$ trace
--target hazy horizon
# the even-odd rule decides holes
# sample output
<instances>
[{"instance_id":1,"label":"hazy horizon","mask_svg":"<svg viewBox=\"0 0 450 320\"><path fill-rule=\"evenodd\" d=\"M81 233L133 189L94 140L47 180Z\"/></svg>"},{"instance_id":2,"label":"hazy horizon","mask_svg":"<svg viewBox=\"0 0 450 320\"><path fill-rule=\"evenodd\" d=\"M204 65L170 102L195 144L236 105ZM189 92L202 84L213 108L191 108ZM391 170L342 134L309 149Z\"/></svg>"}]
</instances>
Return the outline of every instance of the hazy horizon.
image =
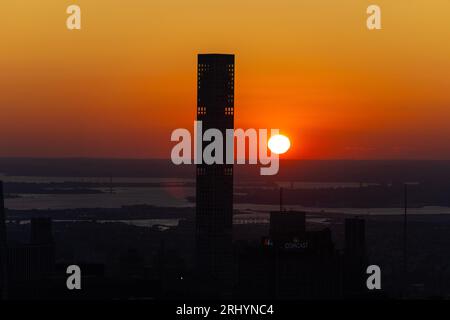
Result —
<instances>
[{"instance_id":1,"label":"hazy horizon","mask_svg":"<svg viewBox=\"0 0 450 320\"><path fill-rule=\"evenodd\" d=\"M76 159L84 160L82 159L91 160L150 160L167 161L171 163L172 161L170 157L166 158L157 158L135 157L112 157L106 156L102 157L90 156L26 156L0 156L0 159L24 159L29 160L36 159L43 160L41 159L64 160L78 160ZM441 159L423 158L412 159L400 158L364 158L360 159L340 158L325 158L321 159L309 158L304 159L294 158L288 158L286 159L280 159L280 161L347 161L361 162L368 161L374 161L381 162L385 161L400 162L446 162L450 161L450 158ZM178 166L185 166L196 165L192 163L193 164L183 164ZM247 162L248 165L248 159Z\"/></svg>"}]
</instances>

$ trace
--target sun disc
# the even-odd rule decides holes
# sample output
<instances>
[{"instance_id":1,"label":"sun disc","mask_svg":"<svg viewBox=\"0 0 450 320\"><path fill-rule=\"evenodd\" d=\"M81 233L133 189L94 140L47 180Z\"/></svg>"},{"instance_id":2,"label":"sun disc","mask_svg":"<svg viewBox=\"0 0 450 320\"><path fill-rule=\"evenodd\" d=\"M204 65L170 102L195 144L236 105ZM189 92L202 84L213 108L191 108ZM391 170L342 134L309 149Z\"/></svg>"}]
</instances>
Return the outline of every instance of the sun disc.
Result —
<instances>
[{"instance_id":1,"label":"sun disc","mask_svg":"<svg viewBox=\"0 0 450 320\"><path fill-rule=\"evenodd\" d=\"M290 142L289 138L283 135L279 134L278 134L271 137L268 142L268 146L271 151L277 154L282 154L288 151L290 147Z\"/></svg>"}]
</instances>

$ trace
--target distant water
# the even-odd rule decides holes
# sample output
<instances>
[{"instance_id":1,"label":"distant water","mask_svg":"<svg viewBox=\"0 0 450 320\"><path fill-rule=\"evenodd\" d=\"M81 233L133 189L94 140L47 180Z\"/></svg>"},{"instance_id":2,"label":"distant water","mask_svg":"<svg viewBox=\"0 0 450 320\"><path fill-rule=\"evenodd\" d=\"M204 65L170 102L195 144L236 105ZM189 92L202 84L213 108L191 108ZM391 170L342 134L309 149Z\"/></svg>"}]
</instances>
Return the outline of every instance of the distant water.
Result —
<instances>
[{"instance_id":1,"label":"distant water","mask_svg":"<svg viewBox=\"0 0 450 320\"><path fill-rule=\"evenodd\" d=\"M117 208L123 206L143 204L158 206L163 206L180 207L193 206L193 204L186 200L186 197L195 195L195 189L191 187L172 186L168 187L138 188L114 188L113 193L84 194L23 194L20 198L5 199L5 207L12 209L20 209L24 210L31 209L62 209L85 208Z\"/></svg>"},{"instance_id":2,"label":"distant water","mask_svg":"<svg viewBox=\"0 0 450 320\"><path fill-rule=\"evenodd\" d=\"M186 198L195 195L195 188L191 186L183 186L182 183L191 183L195 181L191 179L161 178L114 178L112 182L121 183L162 183L162 186L150 187L141 187L113 188L113 193L85 194L24 194L19 198L5 199L6 208L23 210L36 209L63 209L86 208L116 208L126 205L134 205L143 204L167 207L192 207L196 205L186 200ZM394 215L403 214L403 208L315 208L296 205L286 205L286 209L314 212L330 212L360 215ZM5 176L0 178L6 182L89 182L102 183L109 182L109 178L83 177L33 177ZM247 214L249 219L267 219L268 212L280 209L275 205L242 204L234 204L234 208ZM308 188L343 187L358 187L361 183L335 183L293 182L294 187ZM450 207L425 207L421 208L412 208L408 209L408 214L450 214ZM247 216L241 215L242 220ZM172 184L175 182L181 185Z\"/></svg>"},{"instance_id":3,"label":"distant water","mask_svg":"<svg viewBox=\"0 0 450 320\"><path fill-rule=\"evenodd\" d=\"M30 176L7 176L0 174L0 179L5 182L17 182L40 183L56 183L69 182L102 183L109 183L111 179L110 177L52 177ZM171 183L176 182L180 183L187 182L195 182L195 179L171 178L162 178L142 177L144 178L136 177L114 177L112 182L119 183Z\"/></svg>"},{"instance_id":4,"label":"distant water","mask_svg":"<svg viewBox=\"0 0 450 320\"><path fill-rule=\"evenodd\" d=\"M142 227L149 227L158 226L162 229L166 229L170 227L178 226L180 219L171 218L169 219L144 219L122 220L96 220L97 223L122 223ZM23 220L19 221L7 221L13 223L18 223L21 225L25 225L30 223L30 220ZM65 223L70 222L76 222L81 220L62 220L55 219L52 221L56 223L63 222Z\"/></svg>"},{"instance_id":5,"label":"distant water","mask_svg":"<svg viewBox=\"0 0 450 320\"><path fill-rule=\"evenodd\" d=\"M315 212L319 213L323 212L330 213L342 213L354 215L400 215L404 214L404 208L326 208L308 207L297 205L286 205L283 209L290 210L304 211L311 212ZM258 214L263 214L272 211L278 211L280 206L276 205L243 204L235 204L233 208L240 210L245 210L249 213ZM408 208L408 214L450 214L450 207L430 206L426 206L421 208Z\"/></svg>"}]
</instances>

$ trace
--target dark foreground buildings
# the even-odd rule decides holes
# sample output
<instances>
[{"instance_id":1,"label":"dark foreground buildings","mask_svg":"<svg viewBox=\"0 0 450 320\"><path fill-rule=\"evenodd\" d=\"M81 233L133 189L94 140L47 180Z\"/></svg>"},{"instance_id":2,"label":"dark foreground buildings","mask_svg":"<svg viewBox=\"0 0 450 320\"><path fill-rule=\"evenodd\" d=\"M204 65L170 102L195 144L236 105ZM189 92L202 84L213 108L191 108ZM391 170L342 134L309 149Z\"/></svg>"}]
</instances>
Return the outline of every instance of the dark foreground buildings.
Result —
<instances>
[{"instance_id":1,"label":"dark foreground buildings","mask_svg":"<svg viewBox=\"0 0 450 320\"><path fill-rule=\"evenodd\" d=\"M30 241L27 243L13 243L9 244L7 252L7 262L9 289L9 298L13 299L25 297L30 299L43 298L49 295L50 288L48 287L50 278L54 275L55 261L55 245L53 240L52 221L50 218L40 217L38 218L32 218L30 222Z\"/></svg>"},{"instance_id":2,"label":"dark foreground buildings","mask_svg":"<svg viewBox=\"0 0 450 320\"><path fill-rule=\"evenodd\" d=\"M330 229L316 230L312 231L306 230L305 213L301 212L272 212L270 216L270 231L268 236L263 238L260 247L241 247L238 256L238 286L236 292L236 296L243 298L299 299L329 299L338 298L342 295L341 274L341 261L340 256L333 246Z\"/></svg>"},{"instance_id":3,"label":"dark foreground buildings","mask_svg":"<svg viewBox=\"0 0 450 320\"><path fill-rule=\"evenodd\" d=\"M7 282L8 278L7 273L7 247L6 226L5 213L4 202L3 183L4 182L0 181L0 299L3 299L7 298Z\"/></svg>"},{"instance_id":4,"label":"dark foreground buildings","mask_svg":"<svg viewBox=\"0 0 450 320\"><path fill-rule=\"evenodd\" d=\"M52 229L52 221L48 218L35 218L31 219L31 231L30 242L26 244L16 243L8 243L6 231L6 217L4 205L4 200L3 183L0 181L0 281L1 299L12 299L24 297L31 298L42 296L46 283L49 278L53 273L55 264L55 250Z\"/></svg>"},{"instance_id":5,"label":"dark foreground buildings","mask_svg":"<svg viewBox=\"0 0 450 320\"><path fill-rule=\"evenodd\" d=\"M367 262L365 238L365 220L357 217L345 219L345 237L344 260L345 271L344 276L344 287L347 297L358 297L365 289L365 278L367 277L365 270L367 266Z\"/></svg>"},{"instance_id":6,"label":"dark foreground buildings","mask_svg":"<svg viewBox=\"0 0 450 320\"><path fill-rule=\"evenodd\" d=\"M335 248L330 228L307 230L305 220L305 213L301 212L272 212L270 216L270 228L269 235L263 238L259 247L240 245L238 251L238 284L234 293L236 297L254 299L258 298L311 300L318 299L339 299L351 296L363 297L368 292L364 287L365 282L362 272L366 263L365 254L364 231L364 220L351 218L346 220L345 237L353 244L351 251L347 242L345 255Z\"/></svg>"},{"instance_id":7,"label":"dark foreground buildings","mask_svg":"<svg viewBox=\"0 0 450 320\"><path fill-rule=\"evenodd\" d=\"M233 202L233 164L197 164L196 175L196 268L202 278L217 287L223 292L228 290L224 288L230 284L232 265L232 224ZM198 59L197 116L197 121L202 121L203 132L211 128L220 130L224 138L226 129L234 129L234 55L216 54L199 54ZM223 163L225 163L226 151L224 145L223 156ZM203 152L203 147L197 151Z\"/></svg>"}]
</instances>

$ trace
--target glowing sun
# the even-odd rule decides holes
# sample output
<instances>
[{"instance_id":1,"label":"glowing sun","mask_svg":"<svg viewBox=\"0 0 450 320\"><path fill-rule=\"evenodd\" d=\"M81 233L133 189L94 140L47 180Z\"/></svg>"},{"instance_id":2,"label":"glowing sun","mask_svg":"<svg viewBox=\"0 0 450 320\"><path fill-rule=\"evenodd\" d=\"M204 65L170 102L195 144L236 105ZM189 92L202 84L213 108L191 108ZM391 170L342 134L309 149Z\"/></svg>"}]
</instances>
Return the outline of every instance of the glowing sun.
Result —
<instances>
[{"instance_id":1,"label":"glowing sun","mask_svg":"<svg viewBox=\"0 0 450 320\"><path fill-rule=\"evenodd\" d=\"M271 151L277 154L282 154L288 151L289 149L291 144L289 138L283 135L279 134L278 134L271 137L270 138L268 142L268 146Z\"/></svg>"}]
</instances>

